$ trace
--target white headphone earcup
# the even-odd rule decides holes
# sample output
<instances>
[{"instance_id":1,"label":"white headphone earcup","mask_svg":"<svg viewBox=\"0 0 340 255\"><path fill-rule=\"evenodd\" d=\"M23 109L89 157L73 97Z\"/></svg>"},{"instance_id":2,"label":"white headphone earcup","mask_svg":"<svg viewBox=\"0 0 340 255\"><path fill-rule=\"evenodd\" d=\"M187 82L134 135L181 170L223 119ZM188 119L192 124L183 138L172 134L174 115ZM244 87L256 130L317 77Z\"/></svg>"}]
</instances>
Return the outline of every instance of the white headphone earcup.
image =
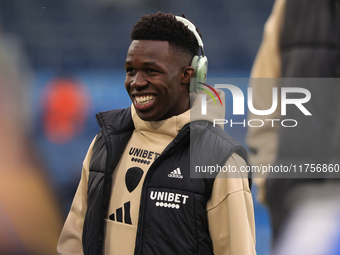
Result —
<instances>
[{"instance_id":1,"label":"white headphone earcup","mask_svg":"<svg viewBox=\"0 0 340 255\"><path fill-rule=\"evenodd\" d=\"M191 65L194 68L195 72L193 79L191 79L190 86L190 91L196 92L196 84L194 84L194 79L196 83L198 81L203 83L206 81L208 65L208 60L206 56L199 56L195 55L192 60Z\"/></svg>"},{"instance_id":2,"label":"white headphone earcup","mask_svg":"<svg viewBox=\"0 0 340 255\"><path fill-rule=\"evenodd\" d=\"M205 82L206 80L207 75L208 63L207 57L203 56L199 56L198 59L197 63L197 67L195 69L196 73L195 75L197 79L201 79L201 82Z\"/></svg>"}]
</instances>

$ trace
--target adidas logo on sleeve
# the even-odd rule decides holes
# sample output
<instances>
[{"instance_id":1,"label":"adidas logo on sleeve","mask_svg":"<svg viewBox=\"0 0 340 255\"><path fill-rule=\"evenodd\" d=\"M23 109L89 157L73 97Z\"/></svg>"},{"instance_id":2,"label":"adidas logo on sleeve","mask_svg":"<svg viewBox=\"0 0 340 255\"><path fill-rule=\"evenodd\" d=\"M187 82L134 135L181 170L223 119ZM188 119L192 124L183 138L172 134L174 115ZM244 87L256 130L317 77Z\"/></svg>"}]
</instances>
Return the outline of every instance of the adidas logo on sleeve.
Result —
<instances>
[{"instance_id":1,"label":"adidas logo on sleeve","mask_svg":"<svg viewBox=\"0 0 340 255\"><path fill-rule=\"evenodd\" d=\"M173 178L183 179L183 174L182 176L179 166L178 168L174 170L170 173L169 172L168 177Z\"/></svg>"}]
</instances>

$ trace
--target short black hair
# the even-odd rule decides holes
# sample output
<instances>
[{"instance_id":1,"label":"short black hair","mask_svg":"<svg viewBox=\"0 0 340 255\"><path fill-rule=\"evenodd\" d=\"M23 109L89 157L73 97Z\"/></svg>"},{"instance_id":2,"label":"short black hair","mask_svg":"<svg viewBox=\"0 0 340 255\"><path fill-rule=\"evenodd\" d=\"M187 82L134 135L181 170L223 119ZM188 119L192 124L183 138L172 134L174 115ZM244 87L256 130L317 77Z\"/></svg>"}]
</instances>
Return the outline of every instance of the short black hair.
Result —
<instances>
[{"instance_id":1,"label":"short black hair","mask_svg":"<svg viewBox=\"0 0 340 255\"><path fill-rule=\"evenodd\" d=\"M174 46L188 53L190 53L191 57L199 54L199 46L196 38L192 32L182 22L177 20L173 14L167 14L160 12L155 14L143 15L140 20L134 26L132 30L131 37L132 40L147 40L168 41L170 46ZM197 31L201 37L202 37L197 28L196 29ZM183 13L181 17L186 17Z\"/></svg>"}]
</instances>

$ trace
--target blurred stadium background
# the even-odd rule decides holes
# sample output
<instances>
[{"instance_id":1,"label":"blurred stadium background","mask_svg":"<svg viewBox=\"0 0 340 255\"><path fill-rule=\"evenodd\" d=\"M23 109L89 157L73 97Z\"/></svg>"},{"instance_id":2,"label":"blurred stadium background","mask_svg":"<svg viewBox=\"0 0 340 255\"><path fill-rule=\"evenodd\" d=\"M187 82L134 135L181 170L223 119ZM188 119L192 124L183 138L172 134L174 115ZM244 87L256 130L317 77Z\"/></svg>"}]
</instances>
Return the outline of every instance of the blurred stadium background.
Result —
<instances>
[{"instance_id":1,"label":"blurred stadium background","mask_svg":"<svg viewBox=\"0 0 340 255\"><path fill-rule=\"evenodd\" d=\"M68 211L80 177L82 162L91 141L99 130L94 116L96 112L129 106L130 100L124 88L125 75L123 65L130 41L130 33L133 25L140 19L141 15L161 11L178 15L183 13L199 27L205 44L205 52L209 59L209 68L208 77L249 77L250 70L262 37L263 26L271 11L273 0L240 0L236 1L216 0L207 1L197 0L95 0L0 0L0 40L4 46L0 50L10 52L11 58L15 58L18 66L23 64L26 72L18 75L26 75L26 82L22 82L18 88L25 96L28 101L24 106L28 117L27 132L32 139L39 159L54 190L65 218ZM255 208L257 251L259 255L269 254L270 236L268 216L265 208L258 204L254 198ZM231 135L238 138L244 144L245 129L233 129ZM254 186L253 193L257 193Z\"/></svg>"}]
</instances>

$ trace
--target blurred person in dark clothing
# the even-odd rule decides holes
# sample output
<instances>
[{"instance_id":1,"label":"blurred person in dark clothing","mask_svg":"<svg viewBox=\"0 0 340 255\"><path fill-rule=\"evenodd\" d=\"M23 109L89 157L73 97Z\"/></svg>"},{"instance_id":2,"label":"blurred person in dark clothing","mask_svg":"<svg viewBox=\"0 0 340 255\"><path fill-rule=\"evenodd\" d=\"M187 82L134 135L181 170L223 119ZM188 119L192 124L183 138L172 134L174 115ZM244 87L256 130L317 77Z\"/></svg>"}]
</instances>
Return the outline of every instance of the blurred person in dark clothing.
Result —
<instances>
[{"instance_id":1,"label":"blurred person in dark clothing","mask_svg":"<svg viewBox=\"0 0 340 255\"><path fill-rule=\"evenodd\" d=\"M265 25L263 39L252 69L251 78L336 78L340 78L340 0L276 0L271 14ZM339 121L340 107L338 97L340 92L336 80L330 85L324 83L322 87L311 80L311 84L305 88L311 92L312 98L308 109L314 114L310 118L302 119L295 113L286 117L298 120L298 127L287 130L275 124L273 128L268 124L261 127L248 127L247 142L252 152L250 156L250 163L258 166L262 165L289 164L303 160L302 164L319 163L339 163L340 147L340 134ZM290 198L299 196L299 189L309 185L318 184L321 190L327 179L323 178L314 179L298 178L289 178L279 179L272 176L265 178L257 178L253 181L259 186L258 199L269 207L273 234L273 242L275 243L283 229L288 218L295 206ZM253 90L253 103L256 109L269 109L272 104L271 87L284 86L286 80L274 81L268 86L264 86L260 79L253 79L250 84ZM259 116L249 113L249 119L281 119L279 108L274 113L264 116Z\"/></svg>"}]
</instances>

